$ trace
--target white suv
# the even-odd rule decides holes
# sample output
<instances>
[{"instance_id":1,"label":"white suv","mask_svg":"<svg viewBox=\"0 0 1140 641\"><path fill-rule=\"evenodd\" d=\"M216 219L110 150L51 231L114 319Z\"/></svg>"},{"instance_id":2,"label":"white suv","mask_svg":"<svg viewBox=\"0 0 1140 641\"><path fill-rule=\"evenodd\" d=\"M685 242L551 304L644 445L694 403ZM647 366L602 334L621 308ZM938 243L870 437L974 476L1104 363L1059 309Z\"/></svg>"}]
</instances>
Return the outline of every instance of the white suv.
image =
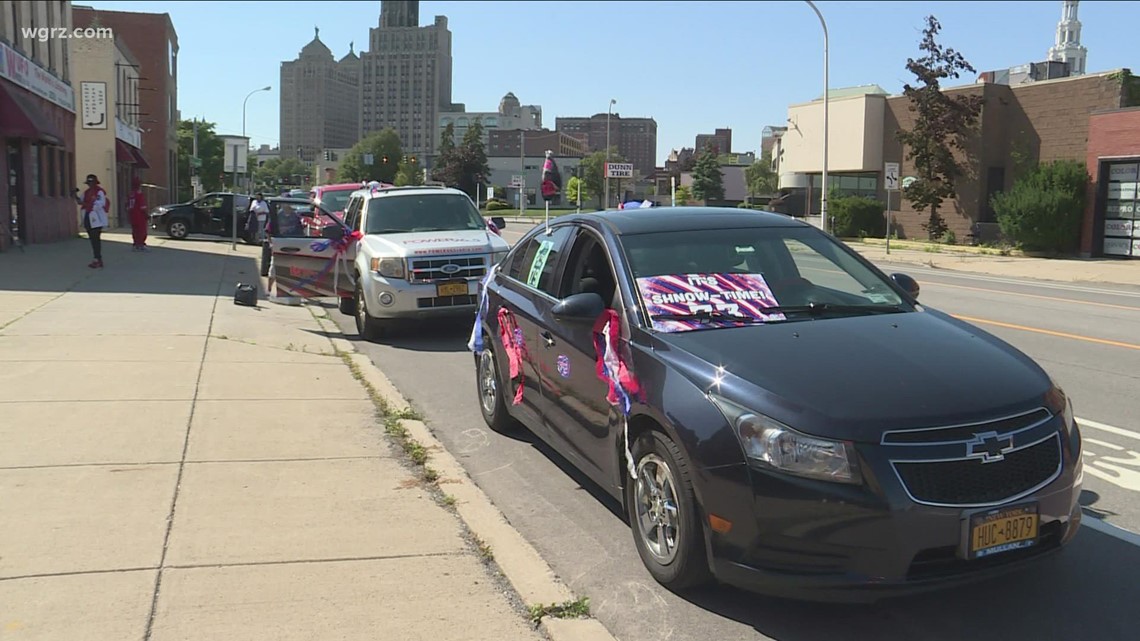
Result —
<instances>
[{"instance_id":1,"label":"white suv","mask_svg":"<svg viewBox=\"0 0 1140 641\"><path fill-rule=\"evenodd\" d=\"M346 207L344 221L347 228L363 233L352 261L355 286L351 299L341 298L341 312L354 313L358 331L363 338L370 340L382 334L387 321L394 319L475 314L479 284L489 269L508 253L509 244L492 231L468 195L457 189L434 187L364 189L353 193Z\"/></svg>"}]
</instances>

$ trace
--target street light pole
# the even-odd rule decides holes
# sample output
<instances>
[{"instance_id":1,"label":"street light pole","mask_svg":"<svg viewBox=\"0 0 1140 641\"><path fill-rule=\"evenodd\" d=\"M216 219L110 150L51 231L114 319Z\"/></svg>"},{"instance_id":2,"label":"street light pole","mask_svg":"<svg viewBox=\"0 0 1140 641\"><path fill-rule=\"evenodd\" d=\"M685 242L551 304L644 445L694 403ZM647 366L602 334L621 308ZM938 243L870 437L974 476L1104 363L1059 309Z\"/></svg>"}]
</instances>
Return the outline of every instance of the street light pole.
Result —
<instances>
[{"instance_id":1,"label":"street light pole","mask_svg":"<svg viewBox=\"0 0 1140 641\"><path fill-rule=\"evenodd\" d=\"M608 166L610 155L610 136L611 124L612 106L616 103L616 99L610 99L607 114L606 148L605 157L605 163L603 168L605 184L605 202L603 210L608 209L610 203L609 192L609 187L610 183L608 173Z\"/></svg>"},{"instance_id":2,"label":"street light pole","mask_svg":"<svg viewBox=\"0 0 1140 641\"><path fill-rule=\"evenodd\" d=\"M249 98L256 93L263 91L270 91L272 86L267 86L262 88L254 90L247 95L243 101L242 122L242 137L246 138L246 108ZM248 139L247 144L248 146ZM247 170L248 172L248 165Z\"/></svg>"},{"instance_id":3,"label":"street light pole","mask_svg":"<svg viewBox=\"0 0 1140 641\"><path fill-rule=\"evenodd\" d=\"M822 187L821 192L821 218L820 229L826 231L827 227L828 172L828 162L829 86L828 33L826 23L821 13L812 0L804 0L816 14L820 21L824 37L824 92L823 96L824 106Z\"/></svg>"}]
</instances>

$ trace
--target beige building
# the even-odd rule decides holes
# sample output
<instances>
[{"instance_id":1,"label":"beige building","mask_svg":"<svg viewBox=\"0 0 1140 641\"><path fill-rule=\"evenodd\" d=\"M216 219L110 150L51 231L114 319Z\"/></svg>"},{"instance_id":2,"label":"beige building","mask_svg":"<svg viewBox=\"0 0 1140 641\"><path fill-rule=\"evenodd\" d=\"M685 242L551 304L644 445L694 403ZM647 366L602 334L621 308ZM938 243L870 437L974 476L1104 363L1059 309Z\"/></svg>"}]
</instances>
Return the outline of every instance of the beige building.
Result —
<instances>
[{"instance_id":1,"label":"beige building","mask_svg":"<svg viewBox=\"0 0 1140 641\"><path fill-rule=\"evenodd\" d=\"M77 117L75 123L77 180L81 183L86 174L96 174L111 200L111 224L116 227L129 224L127 201L133 179L148 166L141 149L141 132L139 126L139 82L138 61L120 38L97 38L92 39L69 39L72 76L76 95Z\"/></svg>"},{"instance_id":2,"label":"beige building","mask_svg":"<svg viewBox=\"0 0 1140 641\"><path fill-rule=\"evenodd\" d=\"M323 149L351 147L359 140L360 60L350 42L348 54L338 61L334 59L332 52L320 39L318 29L313 40L304 47L296 60L283 62L281 66L280 119L280 155L285 158L298 158L310 165L319 159Z\"/></svg>"},{"instance_id":3,"label":"beige building","mask_svg":"<svg viewBox=\"0 0 1140 641\"><path fill-rule=\"evenodd\" d=\"M399 135L403 152L422 157L432 157L438 144L438 135L441 112L456 111L452 102L452 39L446 16L436 16L433 25L419 27L419 1L382 0L379 27L370 29L369 50L361 54L361 137L390 127Z\"/></svg>"}]
</instances>

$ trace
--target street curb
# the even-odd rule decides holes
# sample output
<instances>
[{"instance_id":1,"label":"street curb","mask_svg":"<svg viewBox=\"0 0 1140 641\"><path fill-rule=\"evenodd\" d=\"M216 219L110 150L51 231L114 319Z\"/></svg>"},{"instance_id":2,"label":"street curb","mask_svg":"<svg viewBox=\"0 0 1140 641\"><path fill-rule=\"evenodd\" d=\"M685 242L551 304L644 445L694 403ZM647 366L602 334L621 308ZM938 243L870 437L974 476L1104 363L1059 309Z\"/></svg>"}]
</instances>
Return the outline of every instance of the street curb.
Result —
<instances>
[{"instance_id":1,"label":"street curb","mask_svg":"<svg viewBox=\"0 0 1140 641\"><path fill-rule=\"evenodd\" d=\"M435 436L425 423L419 420L401 419L400 423L407 431L409 436L430 452L431 465L440 475L437 483L455 498L455 509L459 517L477 539L487 545L501 571L526 606L555 605L574 600L574 594L558 577L538 552L509 522L482 490L473 481L459 462ZM365 354L359 353L335 323L324 323L314 314L319 325L328 332L336 352L346 354L363 378L362 385L370 385L393 413L411 407L408 402L380 369ZM543 617L538 625L554 641L618 641L596 618L563 619Z\"/></svg>"}]
</instances>

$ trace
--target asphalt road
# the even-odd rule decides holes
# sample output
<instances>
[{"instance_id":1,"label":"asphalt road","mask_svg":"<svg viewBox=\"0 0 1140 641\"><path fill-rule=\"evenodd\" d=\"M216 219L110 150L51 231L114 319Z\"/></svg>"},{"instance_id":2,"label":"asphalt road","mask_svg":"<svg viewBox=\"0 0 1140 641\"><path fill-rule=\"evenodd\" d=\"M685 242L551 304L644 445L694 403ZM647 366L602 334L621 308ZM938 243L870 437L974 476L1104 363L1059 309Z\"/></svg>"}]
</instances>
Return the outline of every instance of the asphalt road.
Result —
<instances>
[{"instance_id":1,"label":"asphalt road","mask_svg":"<svg viewBox=\"0 0 1140 641\"><path fill-rule=\"evenodd\" d=\"M545 445L524 435L510 439L487 430L477 408L472 357L465 348L470 322L427 324L401 330L380 344L357 343L425 415L427 422L494 502L576 593L590 597L592 613L623 641L678 639L775 639L793 641L848 639L1093 639L1136 639L1136 603L1140 603L1140 537L1113 526L1140 532L1140 417L1134 395L1140 375L1140 291L1111 286L1091 287L989 278L894 264L885 271L905 271L921 282L923 303L962 317L1007 341L1039 361L1070 394L1085 437L1085 490L1086 522L1074 544L1054 560L1009 577L954 592L906 598L873 606L822 606L767 598L725 587L680 596L663 589L645 572L619 508ZM350 338L355 338L352 318L329 311ZM509 227L504 234L513 243L525 230Z\"/></svg>"}]
</instances>

